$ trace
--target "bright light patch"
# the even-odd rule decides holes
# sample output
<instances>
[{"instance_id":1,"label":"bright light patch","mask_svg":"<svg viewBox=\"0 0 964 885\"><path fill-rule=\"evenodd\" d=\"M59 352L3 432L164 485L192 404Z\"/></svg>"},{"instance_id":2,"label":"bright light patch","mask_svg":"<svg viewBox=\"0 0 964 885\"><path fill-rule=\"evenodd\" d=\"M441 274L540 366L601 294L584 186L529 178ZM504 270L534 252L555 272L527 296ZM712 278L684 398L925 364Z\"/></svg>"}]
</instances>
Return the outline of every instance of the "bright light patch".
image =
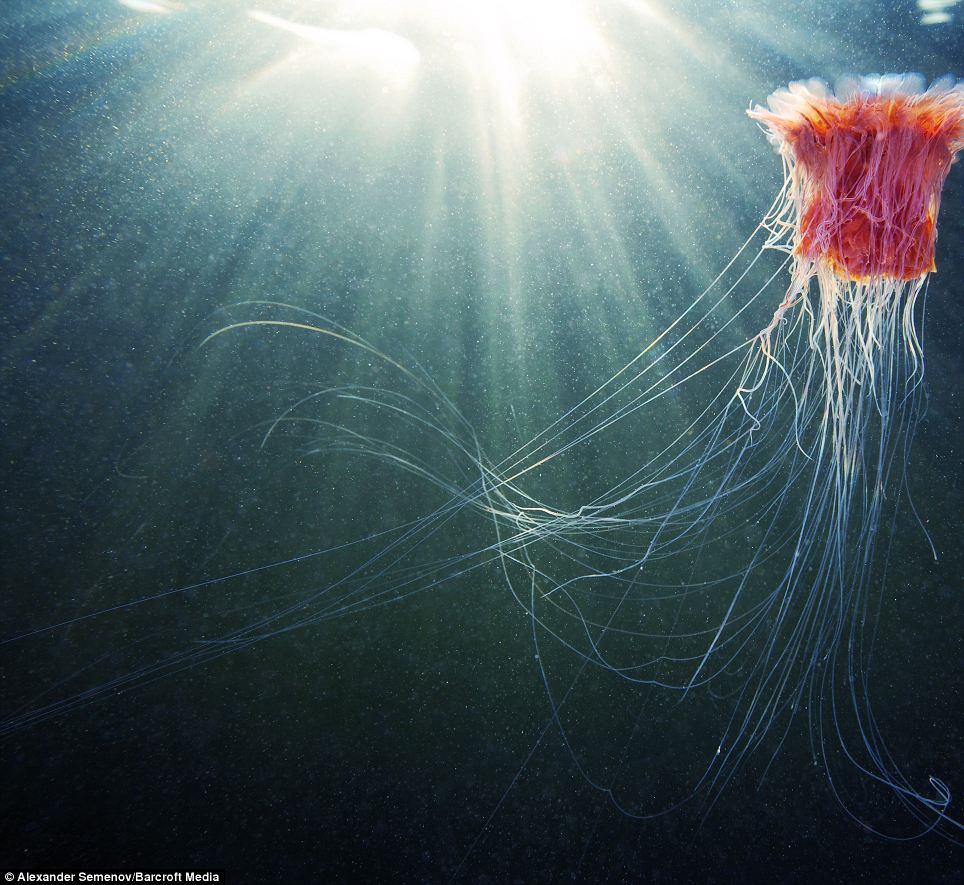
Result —
<instances>
[{"instance_id":1,"label":"bright light patch","mask_svg":"<svg viewBox=\"0 0 964 885\"><path fill-rule=\"evenodd\" d=\"M481 56L500 59L499 66L510 64L517 71L562 77L573 76L586 68L603 60L606 54L606 44L594 23L587 0L431 0L342 0L333 16L340 20L401 29L410 27L436 39L440 46L471 47Z\"/></svg>"},{"instance_id":2,"label":"bright light patch","mask_svg":"<svg viewBox=\"0 0 964 885\"><path fill-rule=\"evenodd\" d=\"M378 28L367 28L359 30L347 30L326 28L297 23L265 12L251 11L249 17L261 23L290 33L315 46L326 59L349 68L363 68L380 75L383 79L396 84L402 84L408 81L419 61L420 55L416 47L408 40L394 33Z\"/></svg>"},{"instance_id":3,"label":"bright light patch","mask_svg":"<svg viewBox=\"0 0 964 885\"><path fill-rule=\"evenodd\" d=\"M441 0L428 0L440 15L455 18L454 24L465 30L462 38L474 43L478 39L488 42L500 38L517 64L533 71L558 76L573 76L581 70L602 60L605 54L605 43L590 18L585 4L579 0L524 0L517 2L498 0L488 3L477 3L467 0L452 3Z\"/></svg>"},{"instance_id":4,"label":"bright light patch","mask_svg":"<svg viewBox=\"0 0 964 885\"><path fill-rule=\"evenodd\" d=\"M182 4L168 0L118 0L120 5L137 12L156 14L166 14L183 9Z\"/></svg>"}]
</instances>

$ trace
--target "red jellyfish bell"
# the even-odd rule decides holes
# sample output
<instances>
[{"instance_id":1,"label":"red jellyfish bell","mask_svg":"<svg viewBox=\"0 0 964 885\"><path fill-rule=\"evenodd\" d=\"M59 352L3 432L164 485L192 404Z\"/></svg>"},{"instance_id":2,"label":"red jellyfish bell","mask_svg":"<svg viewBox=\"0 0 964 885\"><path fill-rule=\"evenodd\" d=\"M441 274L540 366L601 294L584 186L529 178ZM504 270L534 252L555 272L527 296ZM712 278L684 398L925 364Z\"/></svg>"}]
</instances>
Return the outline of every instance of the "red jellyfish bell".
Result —
<instances>
[{"instance_id":1,"label":"red jellyfish bell","mask_svg":"<svg viewBox=\"0 0 964 885\"><path fill-rule=\"evenodd\" d=\"M771 140L789 162L793 193L799 221L795 251L800 257L829 265L840 277L861 281L881 276L910 281L934 270L936 221L942 185L956 152L964 146L964 88L949 77L937 81L927 90L920 75L850 78L839 83L835 95L819 79L793 83L768 97L769 111L757 106L748 113L768 127Z\"/></svg>"}]
</instances>

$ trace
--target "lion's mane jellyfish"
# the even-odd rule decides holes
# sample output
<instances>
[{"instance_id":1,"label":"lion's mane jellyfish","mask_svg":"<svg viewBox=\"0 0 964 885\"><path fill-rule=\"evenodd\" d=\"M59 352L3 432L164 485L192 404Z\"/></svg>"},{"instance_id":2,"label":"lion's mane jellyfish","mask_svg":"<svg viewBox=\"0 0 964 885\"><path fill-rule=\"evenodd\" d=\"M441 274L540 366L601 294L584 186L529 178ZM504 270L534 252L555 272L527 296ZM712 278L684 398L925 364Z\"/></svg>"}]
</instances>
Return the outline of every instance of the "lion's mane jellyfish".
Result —
<instances>
[{"instance_id":1,"label":"lion's mane jellyfish","mask_svg":"<svg viewBox=\"0 0 964 885\"><path fill-rule=\"evenodd\" d=\"M785 185L761 225L763 250L745 250L751 266L767 251L785 254L791 279L768 325L741 346L719 349L733 314L721 321L717 310L733 292L745 292L749 275L730 266L657 341L659 354L648 348L527 452L537 465L630 421L666 393L708 375L720 385L703 394L704 404L631 473L574 513L554 513L519 502L519 532L500 539L510 586L512 567L524 572L515 593L533 617L535 639L549 634L582 655L584 669L555 690L546 663L542 670L559 727L566 733L565 707L584 671L593 667L670 700L649 700L630 730L634 736L657 722L634 752L651 759L673 720L693 712L689 727L709 734L686 797L712 804L745 761L759 749L771 761L793 721L808 721L812 762L826 770L836 798L862 825L889 834L876 806L842 772L855 768L918 819L920 831L960 829L948 813L950 787L928 774L923 790L910 781L890 752L872 708L868 676L887 555L875 556L880 536L892 536L910 444L922 412L924 366L917 300L935 266L936 223L943 181L964 141L964 86L946 78L927 88L917 75L844 79L834 92L817 79L791 85L748 113L766 127L785 164ZM612 779L596 778L570 740L566 741L587 778L629 814L650 814ZM513 460L510 480L493 476L493 488L504 502L524 467ZM772 275L736 310L736 316L779 283ZM721 712L715 732L705 710Z\"/></svg>"}]
</instances>

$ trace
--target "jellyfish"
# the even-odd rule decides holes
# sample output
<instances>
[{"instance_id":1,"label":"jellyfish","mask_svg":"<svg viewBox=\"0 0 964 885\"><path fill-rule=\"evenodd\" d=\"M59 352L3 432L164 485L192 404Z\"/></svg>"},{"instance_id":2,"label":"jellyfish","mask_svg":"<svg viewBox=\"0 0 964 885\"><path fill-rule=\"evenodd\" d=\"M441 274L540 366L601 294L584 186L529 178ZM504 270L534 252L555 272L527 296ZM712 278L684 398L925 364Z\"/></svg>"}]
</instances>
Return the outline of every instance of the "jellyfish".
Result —
<instances>
[{"instance_id":1,"label":"jellyfish","mask_svg":"<svg viewBox=\"0 0 964 885\"><path fill-rule=\"evenodd\" d=\"M644 818L699 801L708 811L752 757L768 771L795 723L804 723L814 764L823 767L839 805L863 826L881 833L841 772L855 770L915 820L913 836L936 830L954 839L962 826L950 811L951 788L938 773L921 785L903 772L874 714L869 678L888 555L899 512L910 511L927 535L907 488L906 463L924 404L923 296L933 271L941 188L964 138L964 83L906 75L844 79L832 90L819 79L793 83L747 113L762 127L784 163L784 183L761 222L713 282L637 355L536 435L501 458L489 455L471 421L429 374L316 312L276 302L244 302L234 307L244 315L213 330L204 345L263 328L310 335L357 354L381 370L370 382L341 380L300 397L267 424L262 445L291 426L310 437L309 450L366 458L435 488L443 503L422 514L296 559L336 558L342 571L308 592L252 610L236 608L218 633L173 648L134 644L154 658L82 688L82 667L37 702L4 716L0 732L18 730L109 694L251 647L273 637L495 571L528 622L553 726L583 777L626 815ZM643 700L624 716L604 774L593 756L598 733L571 714L578 693L599 690L600 679ZM293 565L287 559L96 609L6 639L5 645L37 640L91 621ZM551 500L553 467L587 451L608 452L616 443L631 450L635 468L597 476L582 500ZM691 760L673 797L646 807L649 786L626 790L613 771L654 755L657 744ZM478 527L457 537L488 540L444 553L437 546L458 520ZM634 450L635 429L656 424L663 434L659 446ZM739 331L762 306L767 316L751 335ZM693 709L704 711L697 736L686 722Z\"/></svg>"},{"instance_id":2,"label":"jellyfish","mask_svg":"<svg viewBox=\"0 0 964 885\"><path fill-rule=\"evenodd\" d=\"M745 344L701 362L720 332L701 328L720 302L715 301L647 365L629 367L630 379L599 392L603 403L630 389L631 397L575 437L534 460L541 463L734 358L736 364L700 414L637 471L576 512L556 513L521 503L517 534L499 541L499 550L531 586L516 595L541 629L576 650L584 662L626 680L685 698L698 689L728 700L725 722L688 799L699 793L710 807L744 761L806 709L815 762L824 766L839 804L864 827L876 829L852 804L837 774L842 761L885 789L918 820L922 830L959 831L960 823L948 815L950 787L935 775L923 791L903 776L874 717L868 678L882 575L875 551L905 487L908 451L922 413L924 368L918 301L935 266L936 222L944 180L964 140L964 86L946 77L927 88L921 77L907 75L843 79L832 92L820 79L793 83L747 113L762 125L784 162L784 187L761 226L767 238L763 249L785 253L791 279L769 323ZM741 567L729 572L718 568L747 520L758 529ZM534 550L542 543L567 552L578 565L562 578L542 568ZM670 629L648 633L653 603L675 599ZM512 464L512 478L489 477L498 498L529 467ZM558 724L572 681L559 696L543 672ZM619 587L602 607L591 595L604 582ZM566 432L600 407L595 394L585 413L567 417ZM708 619L697 599L714 595L721 609ZM577 625L581 638L554 626L562 614ZM584 776L633 816L608 787L583 770ZM671 589L660 576L682 569L689 573ZM685 355L659 364L685 341Z\"/></svg>"}]
</instances>

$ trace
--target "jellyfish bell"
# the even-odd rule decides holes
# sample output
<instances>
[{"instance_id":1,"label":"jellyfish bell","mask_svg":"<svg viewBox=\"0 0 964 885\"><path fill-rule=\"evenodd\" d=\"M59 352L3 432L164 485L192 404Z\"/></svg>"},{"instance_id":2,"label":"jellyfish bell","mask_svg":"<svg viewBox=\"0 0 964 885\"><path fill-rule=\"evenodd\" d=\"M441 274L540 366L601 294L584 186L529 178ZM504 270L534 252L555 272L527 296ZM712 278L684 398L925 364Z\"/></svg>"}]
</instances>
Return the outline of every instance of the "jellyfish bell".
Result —
<instances>
[{"instance_id":1,"label":"jellyfish bell","mask_svg":"<svg viewBox=\"0 0 964 885\"><path fill-rule=\"evenodd\" d=\"M844 279L864 281L882 277L912 281L935 269L936 222L942 186L955 154L964 146L964 86L944 77L925 90L919 75L849 78L839 85L836 96L818 79L796 83L769 96L767 109L757 106L747 113L767 127L770 139L789 163L798 226L795 238L795 254L825 266Z\"/></svg>"}]
</instances>

